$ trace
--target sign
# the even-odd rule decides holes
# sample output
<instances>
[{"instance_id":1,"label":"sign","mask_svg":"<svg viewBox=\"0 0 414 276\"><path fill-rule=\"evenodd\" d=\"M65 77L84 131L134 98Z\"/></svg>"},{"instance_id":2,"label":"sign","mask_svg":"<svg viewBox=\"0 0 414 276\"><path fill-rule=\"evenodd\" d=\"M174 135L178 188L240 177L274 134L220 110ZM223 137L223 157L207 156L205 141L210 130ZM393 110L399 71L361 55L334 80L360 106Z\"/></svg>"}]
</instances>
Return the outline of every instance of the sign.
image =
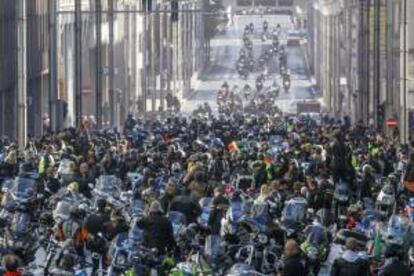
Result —
<instances>
[{"instance_id":1,"label":"sign","mask_svg":"<svg viewBox=\"0 0 414 276\"><path fill-rule=\"evenodd\" d=\"M392 118L388 118L386 122L386 126L389 128L392 128L397 126L397 122L394 118L390 117Z\"/></svg>"}]
</instances>

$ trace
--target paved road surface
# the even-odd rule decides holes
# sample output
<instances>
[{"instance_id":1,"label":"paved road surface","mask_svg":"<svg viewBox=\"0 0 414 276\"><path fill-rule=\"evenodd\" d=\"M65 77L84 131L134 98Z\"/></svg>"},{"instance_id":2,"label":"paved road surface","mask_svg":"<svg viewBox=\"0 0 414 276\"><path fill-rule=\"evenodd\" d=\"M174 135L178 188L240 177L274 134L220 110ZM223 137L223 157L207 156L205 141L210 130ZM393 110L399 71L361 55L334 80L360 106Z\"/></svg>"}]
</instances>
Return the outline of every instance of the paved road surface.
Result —
<instances>
[{"instance_id":1,"label":"paved road surface","mask_svg":"<svg viewBox=\"0 0 414 276\"><path fill-rule=\"evenodd\" d=\"M197 83L193 83L193 87L196 92L194 96L189 100L184 101L182 105L184 111L189 112L204 102L208 102L214 108L216 107L215 98L218 90L224 81L227 81L231 87L235 84L242 88L247 82L251 87L255 87L255 80L258 74L257 72L250 75L247 80L241 80L236 70L236 64L242 44L241 39L244 27L251 22L255 25L255 34L253 38L254 57L257 61L258 57L263 50L270 47L271 41L262 42L259 38L264 20L268 21L270 30L278 24L280 24L282 32L280 39L282 43L286 42L287 35L288 31L294 28L289 16L285 15L264 15L263 17L256 15L239 15L234 17L234 21L228 30L225 35L217 35L211 42L212 49L211 58L211 63ZM287 47L288 63L288 67L292 74L292 87L289 93L282 93L277 102L280 107L285 111L295 111L295 101L303 99L309 99L313 97L312 92L311 85L305 64L305 59L300 47ZM277 70L269 79L277 79L281 85L280 76L277 72L278 68L274 65L270 72ZM264 85L269 86L272 82L269 80Z\"/></svg>"}]
</instances>

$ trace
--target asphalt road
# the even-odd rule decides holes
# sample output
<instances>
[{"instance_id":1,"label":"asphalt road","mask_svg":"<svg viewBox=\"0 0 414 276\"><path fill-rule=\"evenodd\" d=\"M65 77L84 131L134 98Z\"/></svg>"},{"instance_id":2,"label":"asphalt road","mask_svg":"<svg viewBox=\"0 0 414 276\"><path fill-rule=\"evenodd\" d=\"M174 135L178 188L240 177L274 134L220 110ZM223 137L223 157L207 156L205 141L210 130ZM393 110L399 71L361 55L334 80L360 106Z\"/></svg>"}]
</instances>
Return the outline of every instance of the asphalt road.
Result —
<instances>
[{"instance_id":1,"label":"asphalt road","mask_svg":"<svg viewBox=\"0 0 414 276\"><path fill-rule=\"evenodd\" d=\"M265 49L270 47L271 41L262 42L260 39L264 19L269 23L269 31L279 23L281 27L281 35L280 39L282 44L286 44L287 33L294 28L289 16L285 15L266 15L262 16L254 15L238 15L233 18L233 22L229 27L225 34L218 34L211 42L212 51L210 64L198 81L191 84L195 92L192 98L184 101L182 105L183 111L189 112L204 102L208 102L214 109L216 106L215 100L217 91L226 80L232 88L235 84L241 89L247 82L251 87L255 87L255 82L258 72L249 75L249 79L245 80L240 78L236 70L236 64L242 44L242 34L245 26L252 22L255 27L255 33L253 36L253 44L254 58L257 60L261 52ZM292 78L292 86L289 93L282 92L277 102L280 108L284 111L294 112L296 106L295 103L299 100L313 98L310 79L308 74L304 55L300 47L286 47L288 59L288 69L290 70ZM270 75L264 86L270 86L272 80L276 79L281 86L280 77L277 66L271 66L268 71Z\"/></svg>"}]
</instances>

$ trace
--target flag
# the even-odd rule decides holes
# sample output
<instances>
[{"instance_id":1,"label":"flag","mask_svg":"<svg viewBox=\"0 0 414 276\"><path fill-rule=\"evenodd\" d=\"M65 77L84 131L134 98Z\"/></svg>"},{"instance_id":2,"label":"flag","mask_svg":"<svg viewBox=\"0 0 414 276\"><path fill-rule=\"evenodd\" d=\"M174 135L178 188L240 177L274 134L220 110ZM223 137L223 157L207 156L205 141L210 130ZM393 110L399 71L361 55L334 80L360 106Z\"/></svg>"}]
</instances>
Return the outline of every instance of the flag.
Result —
<instances>
[{"instance_id":1,"label":"flag","mask_svg":"<svg viewBox=\"0 0 414 276\"><path fill-rule=\"evenodd\" d=\"M382 236L379 230L377 229L375 234L372 251L372 254L376 260L380 260L382 255Z\"/></svg>"},{"instance_id":2,"label":"flag","mask_svg":"<svg viewBox=\"0 0 414 276\"><path fill-rule=\"evenodd\" d=\"M232 153L238 151L239 151L239 149L237 144L234 140L232 143L228 144L227 148L230 153Z\"/></svg>"},{"instance_id":3,"label":"flag","mask_svg":"<svg viewBox=\"0 0 414 276\"><path fill-rule=\"evenodd\" d=\"M273 160L271 156L266 156L263 161L264 161L265 164L272 164L273 162Z\"/></svg>"}]
</instances>

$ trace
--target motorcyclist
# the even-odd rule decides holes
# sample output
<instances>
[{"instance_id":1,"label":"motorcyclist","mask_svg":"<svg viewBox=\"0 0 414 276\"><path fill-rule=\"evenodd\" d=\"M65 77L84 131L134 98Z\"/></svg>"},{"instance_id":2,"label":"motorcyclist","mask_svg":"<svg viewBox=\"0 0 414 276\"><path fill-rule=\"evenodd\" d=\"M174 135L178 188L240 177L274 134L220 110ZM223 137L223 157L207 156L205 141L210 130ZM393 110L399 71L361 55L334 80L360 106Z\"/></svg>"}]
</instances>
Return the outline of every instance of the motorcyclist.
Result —
<instances>
[{"instance_id":1,"label":"motorcyclist","mask_svg":"<svg viewBox=\"0 0 414 276\"><path fill-rule=\"evenodd\" d=\"M70 217L58 224L55 230L55 236L58 241L64 242L72 244L75 250L79 257L84 258L84 244L89 234L88 230L83 226L83 220L85 217L85 213L82 209L75 207L71 207L70 213Z\"/></svg>"},{"instance_id":2,"label":"motorcyclist","mask_svg":"<svg viewBox=\"0 0 414 276\"><path fill-rule=\"evenodd\" d=\"M175 243L173 229L171 222L163 215L163 211L161 205L158 201L153 201L149 209L149 215L143 218L137 222L137 226L144 230L144 243L147 247L152 248L157 248L160 253L165 252L170 250L174 247Z\"/></svg>"},{"instance_id":3,"label":"motorcyclist","mask_svg":"<svg viewBox=\"0 0 414 276\"><path fill-rule=\"evenodd\" d=\"M207 111L207 113L211 118L212 114L212 110L209 104L207 103L209 102L205 102L204 105L204 109L206 113Z\"/></svg>"},{"instance_id":4,"label":"motorcyclist","mask_svg":"<svg viewBox=\"0 0 414 276\"><path fill-rule=\"evenodd\" d=\"M3 257L3 261L2 261L6 271L3 275L6 276L23 276L23 274L22 273L18 271L19 266L19 262L20 262L18 257L14 255L7 255Z\"/></svg>"},{"instance_id":5,"label":"motorcyclist","mask_svg":"<svg viewBox=\"0 0 414 276\"><path fill-rule=\"evenodd\" d=\"M384 265L379 269L378 276L390 276L394 275L405 276L411 275L409 267L405 264L403 260L404 258L404 254L403 250L401 246L396 244L392 244L387 247L387 248L385 252L385 257L386 259Z\"/></svg>"},{"instance_id":6,"label":"motorcyclist","mask_svg":"<svg viewBox=\"0 0 414 276\"><path fill-rule=\"evenodd\" d=\"M164 211L168 211L169 209L170 204L174 198L177 194L176 184L171 180L170 179L166 186L165 190L165 194L163 196L160 200L160 202L161 206Z\"/></svg>"},{"instance_id":7,"label":"motorcyclist","mask_svg":"<svg viewBox=\"0 0 414 276\"><path fill-rule=\"evenodd\" d=\"M66 253L62 256L56 262L55 267L53 267L50 271L50 275L55 276L70 276L74 275L75 272L74 267L76 264L75 258L76 257L71 254Z\"/></svg>"},{"instance_id":8,"label":"motorcyclist","mask_svg":"<svg viewBox=\"0 0 414 276\"><path fill-rule=\"evenodd\" d=\"M372 188L375 183L375 179L372 174L372 167L369 165L365 165L362 170L363 170L363 174L359 189L360 189L360 199L362 200L371 196Z\"/></svg>"},{"instance_id":9,"label":"motorcyclist","mask_svg":"<svg viewBox=\"0 0 414 276\"><path fill-rule=\"evenodd\" d=\"M249 23L249 28L251 33L253 33L254 29L254 25L251 21L251 23Z\"/></svg>"},{"instance_id":10,"label":"motorcyclist","mask_svg":"<svg viewBox=\"0 0 414 276\"><path fill-rule=\"evenodd\" d=\"M225 82L224 80L224 82L221 87L222 88L226 90L227 92L229 89L229 85L226 80Z\"/></svg>"},{"instance_id":11,"label":"motorcyclist","mask_svg":"<svg viewBox=\"0 0 414 276\"><path fill-rule=\"evenodd\" d=\"M346 249L342 256L335 260L330 275L333 276L366 276L370 275L369 265L367 261L359 256L357 251L357 241L353 238L348 238L346 241Z\"/></svg>"},{"instance_id":12,"label":"motorcyclist","mask_svg":"<svg viewBox=\"0 0 414 276\"><path fill-rule=\"evenodd\" d=\"M112 151L108 150L102 159L102 160L99 165L100 173L100 175L114 175L116 174L117 164L116 160Z\"/></svg>"},{"instance_id":13,"label":"motorcyclist","mask_svg":"<svg viewBox=\"0 0 414 276\"><path fill-rule=\"evenodd\" d=\"M351 151L349 147L345 142L343 133L338 130L335 135L335 139L331 145L329 149L328 162L329 163L333 173L334 182L338 182L339 178L340 179L344 180L349 178L352 167L351 160L352 162L352 156Z\"/></svg>"},{"instance_id":14,"label":"motorcyclist","mask_svg":"<svg viewBox=\"0 0 414 276\"><path fill-rule=\"evenodd\" d=\"M75 177L76 180L79 185L79 192L83 194L86 198L91 198L92 196L90 189L89 184L94 184L95 180L95 176L90 172L88 163L84 162L79 165L79 172Z\"/></svg>"},{"instance_id":15,"label":"motorcyclist","mask_svg":"<svg viewBox=\"0 0 414 276\"><path fill-rule=\"evenodd\" d=\"M68 200L69 199L74 202L78 202L84 199L84 195L79 192L79 184L76 182L72 182L67 186L65 196Z\"/></svg>"},{"instance_id":16,"label":"motorcyclist","mask_svg":"<svg viewBox=\"0 0 414 276\"><path fill-rule=\"evenodd\" d=\"M263 23L263 31L266 32L267 32L268 28L268 22L265 20Z\"/></svg>"},{"instance_id":17,"label":"motorcyclist","mask_svg":"<svg viewBox=\"0 0 414 276\"><path fill-rule=\"evenodd\" d=\"M129 227L127 223L122 215L120 211L114 210L112 210L109 221L103 225L103 233L105 237L107 240L111 240L116 236L121 233L127 232L129 229Z\"/></svg>"},{"instance_id":18,"label":"motorcyclist","mask_svg":"<svg viewBox=\"0 0 414 276\"><path fill-rule=\"evenodd\" d=\"M284 263L282 273L283 276L288 276L307 275L307 270L308 272L306 260L304 257L301 253L300 248L295 240L288 240L285 245L284 248L284 258L285 256Z\"/></svg>"},{"instance_id":19,"label":"motorcyclist","mask_svg":"<svg viewBox=\"0 0 414 276\"><path fill-rule=\"evenodd\" d=\"M44 151L41 157L40 158L38 167L38 171L40 175L41 176L45 176L46 172L46 170L48 167L52 167L54 164L54 159L51 153L51 147L47 146L45 146L44 149Z\"/></svg>"},{"instance_id":20,"label":"motorcyclist","mask_svg":"<svg viewBox=\"0 0 414 276\"><path fill-rule=\"evenodd\" d=\"M187 223L196 223L198 217L202 212L201 208L196 200L190 196L188 195L180 195L175 197L174 198L170 204L169 211L177 211L183 213L186 217Z\"/></svg>"},{"instance_id":21,"label":"motorcyclist","mask_svg":"<svg viewBox=\"0 0 414 276\"><path fill-rule=\"evenodd\" d=\"M224 195L225 189L221 186L214 188L214 197L212 201L210 214L209 216L208 225L210 226L211 230L211 234L215 235L219 235L220 234L221 224L221 219L222 219L226 209L227 209L229 205L229 201L228 200Z\"/></svg>"},{"instance_id":22,"label":"motorcyclist","mask_svg":"<svg viewBox=\"0 0 414 276\"><path fill-rule=\"evenodd\" d=\"M42 183L43 188L38 190L43 190L43 193L48 197L54 194L58 191L60 187L60 183L58 179L55 176L55 169L52 167L50 167L46 169L46 173Z\"/></svg>"},{"instance_id":23,"label":"motorcyclist","mask_svg":"<svg viewBox=\"0 0 414 276\"><path fill-rule=\"evenodd\" d=\"M124 133L128 133L132 132L132 131L136 124L136 120L133 118L132 114L128 114L128 116L124 124Z\"/></svg>"}]
</instances>

